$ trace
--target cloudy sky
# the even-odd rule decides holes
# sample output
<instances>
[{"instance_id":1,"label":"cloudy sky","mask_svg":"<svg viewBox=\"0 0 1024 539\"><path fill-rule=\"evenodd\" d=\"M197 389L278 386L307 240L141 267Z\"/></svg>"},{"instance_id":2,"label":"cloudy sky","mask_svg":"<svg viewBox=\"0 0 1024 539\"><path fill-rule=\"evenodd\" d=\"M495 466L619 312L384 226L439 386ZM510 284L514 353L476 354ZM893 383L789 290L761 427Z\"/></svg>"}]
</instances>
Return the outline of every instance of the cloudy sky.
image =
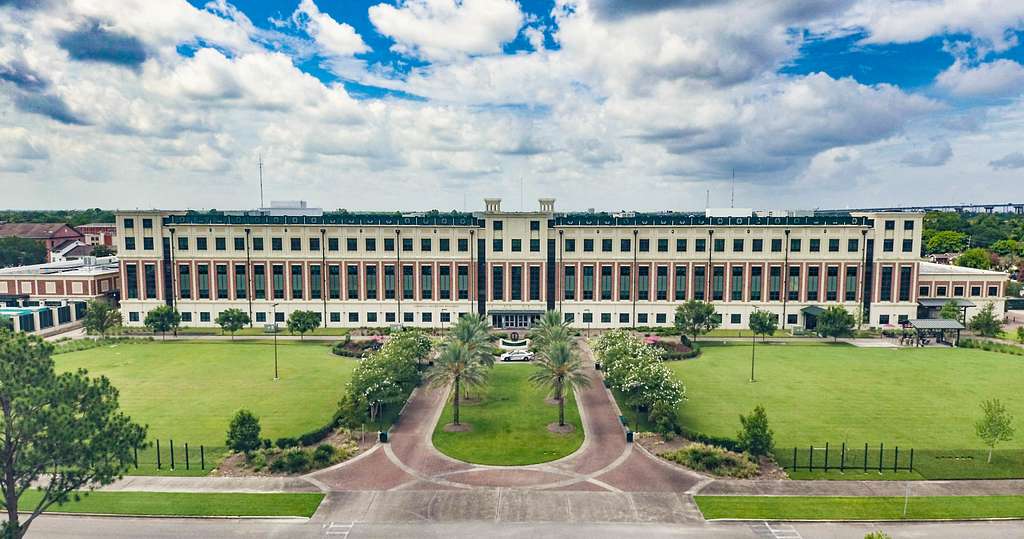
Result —
<instances>
[{"instance_id":1,"label":"cloudy sky","mask_svg":"<svg viewBox=\"0 0 1024 539\"><path fill-rule=\"evenodd\" d=\"M558 209L703 209L708 191L712 206L728 206L734 170L736 207L798 208L1017 200L1024 191L1024 3L1020 0L424 0L198 0L0 0L0 207L247 208L259 205L257 162L263 156L266 199L301 199L328 209L480 209L483 196L503 197L505 209L534 208L537 196L556 196Z\"/></svg>"}]
</instances>

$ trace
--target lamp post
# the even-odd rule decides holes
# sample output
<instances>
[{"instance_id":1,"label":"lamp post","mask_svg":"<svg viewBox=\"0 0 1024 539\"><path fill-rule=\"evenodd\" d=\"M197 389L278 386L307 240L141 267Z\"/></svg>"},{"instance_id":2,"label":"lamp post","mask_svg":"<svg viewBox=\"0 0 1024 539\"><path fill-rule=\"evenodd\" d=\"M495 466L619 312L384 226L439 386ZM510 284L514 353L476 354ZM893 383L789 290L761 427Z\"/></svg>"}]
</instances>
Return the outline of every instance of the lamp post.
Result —
<instances>
[{"instance_id":1,"label":"lamp post","mask_svg":"<svg viewBox=\"0 0 1024 539\"><path fill-rule=\"evenodd\" d=\"M584 317L587 322L587 337L590 338L591 334L592 314L590 309L584 309L583 313Z\"/></svg>"},{"instance_id":2,"label":"lamp post","mask_svg":"<svg viewBox=\"0 0 1024 539\"><path fill-rule=\"evenodd\" d=\"M273 310L274 324L274 379L276 382L279 378L278 367L278 359L277 338L278 328L277 324L276 307L280 304L275 302L272 306Z\"/></svg>"},{"instance_id":3,"label":"lamp post","mask_svg":"<svg viewBox=\"0 0 1024 539\"><path fill-rule=\"evenodd\" d=\"M443 334L445 327L445 318L449 311L448 310L443 308L440 312L440 319L442 334Z\"/></svg>"}]
</instances>

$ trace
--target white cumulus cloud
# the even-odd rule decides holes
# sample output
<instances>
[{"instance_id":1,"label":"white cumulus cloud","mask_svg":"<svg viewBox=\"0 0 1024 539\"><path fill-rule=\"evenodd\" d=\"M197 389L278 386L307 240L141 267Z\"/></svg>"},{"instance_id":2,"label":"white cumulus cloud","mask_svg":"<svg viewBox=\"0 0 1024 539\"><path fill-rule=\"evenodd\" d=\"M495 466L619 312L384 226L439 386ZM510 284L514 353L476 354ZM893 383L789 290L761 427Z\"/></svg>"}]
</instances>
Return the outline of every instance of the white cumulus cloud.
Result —
<instances>
[{"instance_id":1,"label":"white cumulus cloud","mask_svg":"<svg viewBox=\"0 0 1024 539\"><path fill-rule=\"evenodd\" d=\"M395 6L388 4L379 4L369 8L369 18L379 32L395 40L394 50L404 54L439 61L449 61L467 55L481 55L501 53L502 45L515 39L525 19L518 3L513 0L402 0Z\"/></svg>"}]
</instances>

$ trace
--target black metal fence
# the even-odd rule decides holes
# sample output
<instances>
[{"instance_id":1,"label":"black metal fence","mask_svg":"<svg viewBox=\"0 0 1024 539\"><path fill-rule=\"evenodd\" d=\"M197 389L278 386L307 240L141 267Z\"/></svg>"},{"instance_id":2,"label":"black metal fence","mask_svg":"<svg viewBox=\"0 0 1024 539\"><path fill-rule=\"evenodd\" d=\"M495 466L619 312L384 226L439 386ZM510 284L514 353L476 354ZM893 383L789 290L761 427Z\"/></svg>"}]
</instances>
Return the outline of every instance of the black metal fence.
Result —
<instances>
[{"instance_id":1,"label":"black metal fence","mask_svg":"<svg viewBox=\"0 0 1024 539\"><path fill-rule=\"evenodd\" d=\"M912 472L914 468L914 448L887 447L882 442L876 447L866 443L861 446L853 446L844 442L837 446L826 443L824 447L809 446L805 449L794 447L788 460L779 451L775 454L780 464L788 461L787 470L796 471L861 471L865 473L870 471L885 472Z\"/></svg>"},{"instance_id":2,"label":"black metal fence","mask_svg":"<svg viewBox=\"0 0 1024 539\"><path fill-rule=\"evenodd\" d=\"M155 439L149 447L135 450L130 466L136 469L152 469L164 471L191 471L196 470L203 471L214 468L225 452L225 448L176 442L172 439L168 440Z\"/></svg>"}]
</instances>

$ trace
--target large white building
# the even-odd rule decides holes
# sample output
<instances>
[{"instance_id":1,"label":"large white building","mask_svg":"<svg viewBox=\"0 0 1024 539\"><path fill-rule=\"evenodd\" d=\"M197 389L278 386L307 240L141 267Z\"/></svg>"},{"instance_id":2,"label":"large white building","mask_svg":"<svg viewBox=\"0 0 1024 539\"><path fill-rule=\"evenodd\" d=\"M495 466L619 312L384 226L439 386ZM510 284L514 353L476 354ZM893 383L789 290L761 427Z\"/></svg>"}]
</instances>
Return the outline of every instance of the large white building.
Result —
<instances>
[{"instance_id":1,"label":"large white building","mask_svg":"<svg viewBox=\"0 0 1024 539\"><path fill-rule=\"evenodd\" d=\"M186 325L210 326L222 309L237 308L249 313L256 325L284 319L295 309L318 311L326 327L405 326L440 327L465 312L485 313L496 327L525 327L545 310L558 310L577 327L671 326L676 305L691 298L713 301L725 328L745 328L755 307L775 312L786 327L813 328L821 308L840 303L870 326L892 325L918 316L920 297L938 294L920 261L922 213L844 213L723 211L642 213L558 213L552 199L540 199L537 212L503 212L498 199L486 199L483 213L368 213L326 212L296 204L249 211L219 212L171 211L120 211L117 216L123 308L127 325L139 325L148 310L164 303L178 308ZM1001 299L1003 280L986 277L977 302ZM977 290L969 285L963 289L965 298ZM946 287L950 298L959 289Z\"/></svg>"}]
</instances>

